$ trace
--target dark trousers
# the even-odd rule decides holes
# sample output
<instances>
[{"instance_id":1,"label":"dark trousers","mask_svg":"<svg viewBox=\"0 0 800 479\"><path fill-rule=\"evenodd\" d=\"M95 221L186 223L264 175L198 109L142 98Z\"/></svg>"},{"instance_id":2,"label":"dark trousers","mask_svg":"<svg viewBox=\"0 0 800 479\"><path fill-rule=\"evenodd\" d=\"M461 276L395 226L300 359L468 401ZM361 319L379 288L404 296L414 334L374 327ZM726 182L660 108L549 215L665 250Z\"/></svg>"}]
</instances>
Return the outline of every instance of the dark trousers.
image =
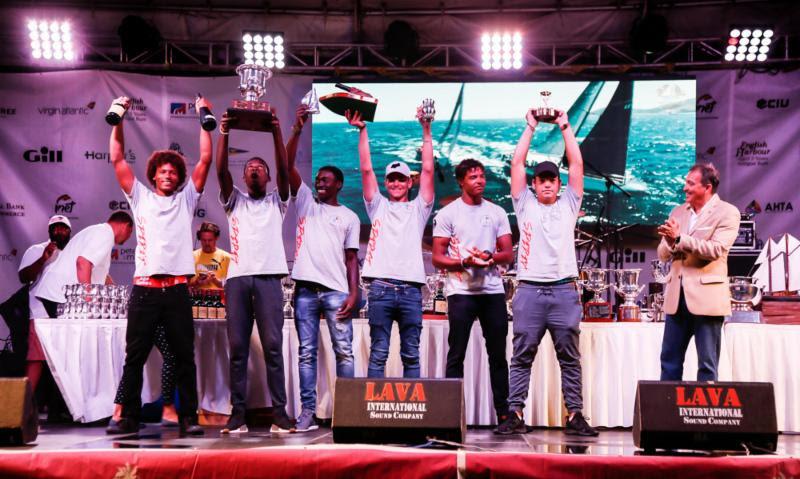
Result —
<instances>
[{"instance_id":1,"label":"dark trousers","mask_svg":"<svg viewBox=\"0 0 800 479\"><path fill-rule=\"evenodd\" d=\"M176 383L181 402L179 415L182 419L187 418L192 422L196 421L198 402L194 353L194 331L190 298L187 285L181 284L164 288L151 288L134 286L129 300L128 317L126 336L126 356L121 383L123 387L123 417L139 420L141 409L141 396L144 365L154 344L154 339L158 325L163 325L167 339L174 353L176 362Z\"/></svg>"},{"instance_id":2,"label":"dark trousers","mask_svg":"<svg viewBox=\"0 0 800 479\"><path fill-rule=\"evenodd\" d=\"M446 378L463 378L464 361L473 323L478 319L482 329L487 351L494 407L498 415L505 415L508 411L509 377L508 365L506 357L506 344L508 329L507 309L504 294L484 294L480 295L451 295L447 297L449 328L448 343L449 347L446 366Z\"/></svg>"},{"instance_id":3,"label":"dark trousers","mask_svg":"<svg viewBox=\"0 0 800 479\"><path fill-rule=\"evenodd\" d=\"M694 336L698 359L697 381L717 381L717 369L721 346L721 331L724 317L720 316L708 316L694 315L688 310L682 288L681 288L678 308L675 315L666 315L661 354L661 380L670 380L677 381L682 380L685 355L690 339Z\"/></svg>"},{"instance_id":4,"label":"dark trousers","mask_svg":"<svg viewBox=\"0 0 800 479\"><path fill-rule=\"evenodd\" d=\"M283 409L286 404L285 376L282 349L283 338L282 329L284 324L283 311L283 296L280 277L271 275L233 277L227 280L225 285L228 339L230 350L230 380L231 400L234 415L244 415L246 406L247 378L247 369L250 350L250 342L254 321L261 341L267 373L267 381L273 408Z\"/></svg>"}]
</instances>

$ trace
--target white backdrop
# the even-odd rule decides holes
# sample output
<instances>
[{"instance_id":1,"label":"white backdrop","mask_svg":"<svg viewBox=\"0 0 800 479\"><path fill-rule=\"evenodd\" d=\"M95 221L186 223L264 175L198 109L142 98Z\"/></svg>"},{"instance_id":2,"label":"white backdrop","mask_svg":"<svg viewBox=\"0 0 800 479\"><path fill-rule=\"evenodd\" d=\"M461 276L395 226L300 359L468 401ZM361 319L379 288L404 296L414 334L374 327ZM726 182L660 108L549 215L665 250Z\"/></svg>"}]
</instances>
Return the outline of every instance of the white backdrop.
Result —
<instances>
[{"instance_id":1,"label":"white backdrop","mask_svg":"<svg viewBox=\"0 0 800 479\"><path fill-rule=\"evenodd\" d=\"M121 93L136 98L135 108L126 116L126 150L138 177L142 178L148 154L155 149L177 147L193 162L197 159L199 122L193 111L185 107L199 91L212 100L218 117L231 100L239 97L237 77L166 77L102 71L71 71L63 72L0 75L0 283L0 300L19 288L16 271L23 252L29 245L47 239L46 218L57 212L71 217L74 233L87 226L106 220L114 210L128 207L108 161L108 137L111 129L103 121L109 102ZM749 205L758 203L757 227L760 237L788 232L800 235L795 208L800 208L795 178L800 149L800 72L778 74L729 71L697 72L697 160L714 162L722 172L721 196L743 210ZM280 75L270 81L266 99L276 105L285 133L289 132L296 104L311 86L311 77ZM230 146L236 150L229 156L234 177L241 186L239 170L246 159L258 154L274 165L270 135L233 131ZM195 219L195 227L204 220L216 221L223 229L220 247L227 249L227 222L217 200L218 183L212 172ZM111 273L119 282L129 282L133 271L133 262L134 238L115 250ZM298 166L307 180L311 173L310 134L305 132L298 156ZM287 256L293 257L294 217L291 208L284 229ZM631 266L645 268L642 282L650 278L646 261ZM648 248L646 259L655 257Z\"/></svg>"}]
</instances>

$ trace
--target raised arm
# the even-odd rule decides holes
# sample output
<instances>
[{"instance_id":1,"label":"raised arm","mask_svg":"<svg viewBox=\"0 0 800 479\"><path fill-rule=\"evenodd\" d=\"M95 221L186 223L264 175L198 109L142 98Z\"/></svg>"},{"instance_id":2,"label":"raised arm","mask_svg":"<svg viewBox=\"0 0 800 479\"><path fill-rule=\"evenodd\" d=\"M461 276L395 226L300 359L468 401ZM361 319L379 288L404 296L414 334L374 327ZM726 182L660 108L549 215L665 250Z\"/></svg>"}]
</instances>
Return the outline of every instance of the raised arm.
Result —
<instances>
[{"instance_id":1,"label":"raised arm","mask_svg":"<svg viewBox=\"0 0 800 479\"><path fill-rule=\"evenodd\" d=\"M565 145L566 158L568 163L568 184L578 196L583 196L583 186L584 167L581 152L573 131L569 123L566 111L561 111L555 122L561 130Z\"/></svg>"},{"instance_id":2,"label":"raised arm","mask_svg":"<svg viewBox=\"0 0 800 479\"><path fill-rule=\"evenodd\" d=\"M230 127L230 119L225 112L222 117L220 123L220 136L217 149L216 164L217 177L219 182L222 199L226 203L233 191L233 180L228 167L228 143Z\"/></svg>"},{"instance_id":3,"label":"raised arm","mask_svg":"<svg viewBox=\"0 0 800 479\"><path fill-rule=\"evenodd\" d=\"M274 108L272 109L273 119L271 124L276 167L276 178L277 186L280 198L284 201L288 201L290 192L289 179L289 172L287 155L287 151L283 141L279 119Z\"/></svg>"},{"instance_id":4,"label":"raised arm","mask_svg":"<svg viewBox=\"0 0 800 479\"><path fill-rule=\"evenodd\" d=\"M417 107L417 116L422 128L422 148L421 153L422 165L422 169L420 177L420 191L419 193L426 204L431 203L434 199L435 192L434 187L434 158L432 141L431 126L433 118L427 120L423 118L422 107Z\"/></svg>"},{"instance_id":5,"label":"raised arm","mask_svg":"<svg viewBox=\"0 0 800 479\"><path fill-rule=\"evenodd\" d=\"M206 183L211 164L213 151L211 133L200 128L200 154L198 162L193 171L192 176L192 180L198 192L202 192ZM207 107L211 109L212 105L205 97L199 97L195 103L195 109L199 112L201 107Z\"/></svg>"},{"instance_id":6,"label":"raised arm","mask_svg":"<svg viewBox=\"0 0 800 479\"><path fill-rule=\"evenodd\" d=\"M111 132L109 144L110 160L113 166L119 185L126 194L130 195L132 190L135 179L134 173L124 158L124 140L123 127L124 121L122 121L113 127ZM122 103L127 110L132 102L129 97L119 97L113 102Z\"/></svg>"},{"instance_id":7,"label":"raised arm","mask_svg":"<svg viewBox=\"0 0 800 479\"><path fill-rule=\"evenodd\" d=\"M528 110L526 117L526 126L516 146L511 162L511 192L512 198L519 198L521 194L527 186L526 167L526 159L535 129L538 124L537 120L533 116L532 110Z\"/></svg>"},{"instance_id":8,"label":"raised arm","mask_svg":"<svg viewBox=\"0 0 800 479\"><path fill-rule=\"evenodd\" d=\"M300 174L296 167L296 157L299 141L302 131L303 126L309 118L309 114L305 105L301 105L297 107L295 120L290 138L286 146L288 165L288 177L291 195L295 196L302 182Z\"/></svg>"},{"instance_id":9,"label":"raised arm","mask_svg":"<svg viewBox=\"0 0 800 479\"><path fill-rule=\"evenodd\" d=\"M352 112L346 109L345 116L350 125L356 127L359 131L359 140L358 147L363 194L364 198L367 202L371 202L379 190L377 179L373 169L371 158L368 134L366 124L362 119L359 111Z\"/></svg>"}]
</instances>

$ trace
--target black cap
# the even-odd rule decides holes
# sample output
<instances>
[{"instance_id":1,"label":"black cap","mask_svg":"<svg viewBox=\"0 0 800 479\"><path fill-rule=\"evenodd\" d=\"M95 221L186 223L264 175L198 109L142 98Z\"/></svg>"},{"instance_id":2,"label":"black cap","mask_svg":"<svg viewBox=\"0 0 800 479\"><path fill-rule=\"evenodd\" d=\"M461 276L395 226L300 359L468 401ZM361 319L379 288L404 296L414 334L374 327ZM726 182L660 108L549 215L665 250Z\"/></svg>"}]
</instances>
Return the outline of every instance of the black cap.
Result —
<instances>
[{"instance_id":1,"label":"black cap","mask_svg":"<svg viewBox=\"0 0 800 479\"><path fill-rule=\"evenodd\" d=\"M559 169L557 165L553 162L549 161L542 161L535 166L534 171L534 177L539 176L545 174L549 174L558 177L559 175Z\"/></svg>"}]
</instances>

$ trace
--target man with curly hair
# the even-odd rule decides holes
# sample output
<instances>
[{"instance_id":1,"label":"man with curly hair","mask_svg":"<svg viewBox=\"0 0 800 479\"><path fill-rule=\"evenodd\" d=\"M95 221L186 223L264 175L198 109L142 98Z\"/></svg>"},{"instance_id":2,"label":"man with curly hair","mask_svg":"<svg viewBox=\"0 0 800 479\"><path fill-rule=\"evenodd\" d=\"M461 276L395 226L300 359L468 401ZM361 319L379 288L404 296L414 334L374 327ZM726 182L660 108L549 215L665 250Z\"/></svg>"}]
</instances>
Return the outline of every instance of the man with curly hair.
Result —
<instances>
[{"instance_id":1,"label":"man with curly hair","mask_svg":"<svg viewBox=\"0 0 800 479\"><path fill-rule=\"evenodd\" d=\"M127 320L126 345L126 356L120 388L124 393L122 416L119 421L112 419L107 429L109 434L138 432L141 409L141 395L144 365L153 346L156 329L162 325L176 360L176 378L181 406L179 426L181 434L202 435L204 430L197 425L197 405L196 368L194 358L194 332L190 298L187 285L189 277L195 274L192 243L192 220L197 204L205 185L212 158L212 142L210 133L200 129L200 156L189 181L184 185L187 176L186 161L182 154L171 150L158 150L153 152L148 160L146 169L147 179L153 189L148 188L138 180L124 158L123 122L113 127L110 138L110 157L118 181L131 207L135 223L137 243L135 255L135 270ZM199 98L195 108L211 107L207 99ZM130 98L122 97L114 100L127 108L130 104Z\"/></svg>"}]
</instances>

